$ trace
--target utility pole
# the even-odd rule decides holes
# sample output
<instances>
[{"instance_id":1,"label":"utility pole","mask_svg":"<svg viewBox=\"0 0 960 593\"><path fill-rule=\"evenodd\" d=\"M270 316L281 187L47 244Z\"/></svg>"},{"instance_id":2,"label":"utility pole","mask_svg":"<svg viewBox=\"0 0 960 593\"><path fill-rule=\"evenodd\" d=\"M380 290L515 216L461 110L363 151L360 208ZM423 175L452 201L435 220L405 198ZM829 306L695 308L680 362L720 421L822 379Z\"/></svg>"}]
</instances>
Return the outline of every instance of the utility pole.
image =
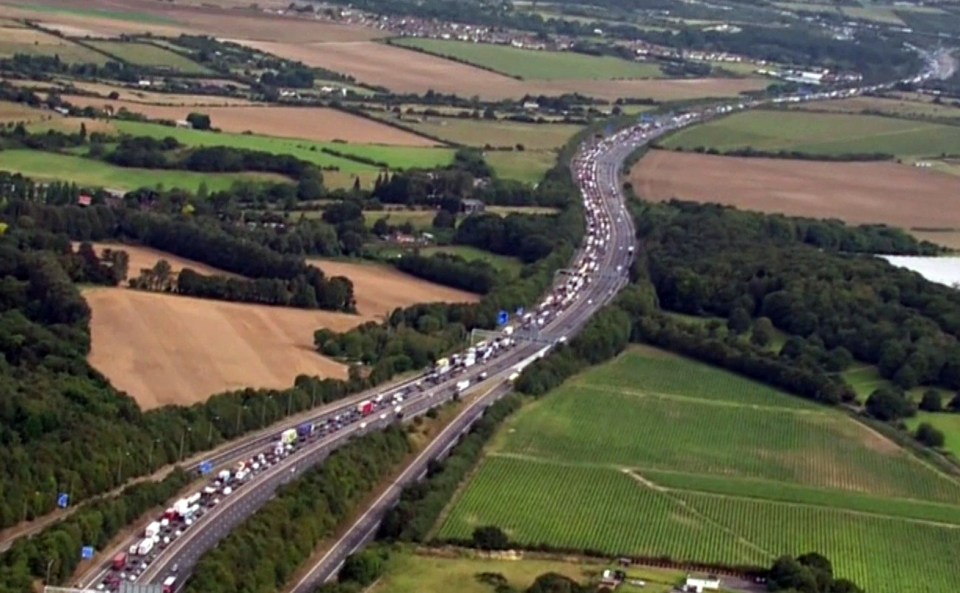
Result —
<instances>
[{"instance_id":1,"label":"utility pole","mask_svg":"<svg viewBox=\"0 0 960 593\"><path fill-rule=\"evenodd\" d=\"M46 569L44 584L49 586L50 580L50 575L51 569L53 565L57 560L56 558L53 558L48 561Z\"/></svg>"},{"instance_id":2,"label":"utility pole","mask_svg":"<svg viewBox=\"0 0 960 593\"><path fill-rule=\"evenodd\" d=\"M186 427L186 430L181 433L178 459L181 461L183 460L185 439L187 432L192 432L192 427Z\"/></svg>"},{"instance_id":3,"label":"utility pole","mask_svg":"<svg viewBox=\"0 0 960 593\"><path fill-rule=\"evenodd\" d=\"M148 468L152 468L152 459L155 446L159 441L161 439L155 438L152 442L149 450L148 457Z\"/></svg>"},{"instance_id":4,"label":"utility pole","mask_svg":"<svg viewBox=\"0 0 960 593\"><path fill-rule=\"evenodd\" d=\"M212 442L212 432L214 425L214 421L219 421L219 417L218 416L214 416L212 420L209 422L208 431L208 446L213 443Z\"/></svg>"}]
</instances>

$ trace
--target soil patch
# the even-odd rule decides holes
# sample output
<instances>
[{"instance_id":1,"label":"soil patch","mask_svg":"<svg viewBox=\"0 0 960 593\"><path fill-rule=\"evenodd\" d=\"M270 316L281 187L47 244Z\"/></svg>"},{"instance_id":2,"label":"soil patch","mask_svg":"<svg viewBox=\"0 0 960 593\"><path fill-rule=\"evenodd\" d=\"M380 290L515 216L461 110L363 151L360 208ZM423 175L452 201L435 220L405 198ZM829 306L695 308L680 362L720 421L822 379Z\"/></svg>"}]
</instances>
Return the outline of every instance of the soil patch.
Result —
<instances>
[{"instance_id":1,"label":"soil patch","mask_svg":"<svg viewBox=\"0 0 960 593\"><path fill-rule=\"evenodd\" d=\"M960 179L946 174L888 162L868 163L836 163L771 159L726 157L655 150L647 154L631 171L631 180L637 195L645 199L660 201L674 198L731 205L744 209L820 218L837 218L853 223L884 223L905 228L960 228Z\"/></svg>"},{"instance_id":2,"label":"soil patch","mask_svg":"<svg viewBox=\"0 0 960 593\"><path fill-rule=\"evenodd\" d=\"M140 275L142 269L152 268L159 260L164 259L170 264L172 273L176 275L184 268L189 268L200 274L226 276L235 278L240 277L236 274L230 273L196 261L182 258L172 254L147 247L131 245L99 243L91 243L95 251L99 256L106 249L111 249L115 251L126 251L129 257L128 278L132 278ZM73 245L75 250L78 244L74 241Z\"/></svg>"}]
</instances>

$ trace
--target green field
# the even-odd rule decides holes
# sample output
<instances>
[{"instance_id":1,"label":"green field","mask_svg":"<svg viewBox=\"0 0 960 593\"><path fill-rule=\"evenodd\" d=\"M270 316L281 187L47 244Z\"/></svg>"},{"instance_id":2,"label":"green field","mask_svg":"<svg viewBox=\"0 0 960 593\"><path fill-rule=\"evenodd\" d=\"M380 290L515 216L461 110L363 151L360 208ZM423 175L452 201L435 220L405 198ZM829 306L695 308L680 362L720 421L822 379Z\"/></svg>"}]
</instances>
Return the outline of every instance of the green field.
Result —
<instances>
[{"instance_id":1,"label":"green field","mask_svg":"<svg viewBox=\"0 0 960 593\"><path fill-rule=\"evenodd\" d=\"M485 160L494 170L499 177L506 179L513 179L532 184L537 183L543 179L544 174L556 164L557 157L553 152L547 151L486 151Z\"/></svg>"},{"instance_id":2,"label":"green field","mask_svg":"<svg viewBox=\"0 0 960 593\"><path fill-rule=\"evenodd\" d=\"M90 45L125 62L144 67L169 69L186 74L211 74L210 70L203 66L176 52L147 43L114 41L88 41Z\"/></svg>"},{"instance_id":3,"label":"green field","mask_svg":"<svg viewBox=\"0 0 960 593\"><path fill-rule=\"evenodd\" d=\"M789 150L818 155L837 155L851 153L886 153L904 157L917 156L937 156L942 153L953 154L960 153L960 127L874 116L847 114L807 113L795 111L752 111L727 117L687 129L669 137L663 142L666 147L690 150L700 147L713 148L722 152L750 147L757 150L770 151Z\"/></svg>"},{"instance_id":4,"label":"green field","mask_svg":"<svg viewBox=\"0 0 960 593\"><path fill-rule=\"evenodd\" d=\"M605 568L614 568L609 565L526 559L520 561L461 557L444 557L419 555L405 550L401 552L394 550L387 565L386 575L369 589L370 593L422 593L427 592L492 593L493 589L477 579L477 575L483 573L501 573L518 592L529 587L538 576L550 572L564 575L580 583L595 582ZM643 591L650 593L669 593L678 582L682 582L684 573L662 569L632 567L626 570L628 578L644 580L647 584ZM632 590L629 585L624 590Z\"/></svg>"},{"instance_id":5,"label":"green field","mask_svg":"<svg viewBox=\"0 0 960 593\"><path fill-rule=\"evenodd\" d=\"M503 527L515 541L530 544L543 542L559 547L723 563L766 564L781 554L818 550L832 559L840 575L853 578L873 593L924 593L943 590L952 580L951 557L960 549L960 485L837 410L816 405L723 371L645 347L580 375L514 415L496 435L475 477L452 505L437 534L443 538L469 538L475 526L493 524Z\"/></svg>"},{"instance_id":6,"label":"green field","mask_svg":"<svg viewBox=\"0 0 960 593\"><path fill-rule=\"evenodd\" d=\"M939 413L918 412L917 416L907 420L907 424L910 430L915 430L918 425L923 422L929 423L944 433L945 439L944 449L952 454L958 459L960 459L960 414L943 412ZM951 396L949 395L943 398L944 407L950 400Z\"/></svg>"},{"instance_id":7,"label":"green field","mask_svg":"<svg viewBox=\"0 0 960 593\"><path fill-rule=\"evenodd\" d=\"M157 15L138 12L89 8L85 9L43 5L35 3L21 3L13 5L19 9L45 13L70 15L108 19L141 23L166 24L176 25L177 21Z\"/></svg>"},{"instance_id":8,"label":"green field","mask_svg":"<svg viewBox=\"0 0 960 593\"><path fill-rule=\"evenodd\" d=\"M514 77L525 79L556 80L595 80L655 78L663 75L657 65L630 61L608 56L593 56L570 52L528 50L501 45L419 38L402 38L391 41L397 45L416 48L439 56L450 57Z\"/></svg>"},{"instance_id":9,"label":"green field","mask_svg":"<svg viewBox=\"0 0 960 593\"><path fill-rule=\"evenodd\" d=\"M61 61L68 64L81 63L105 64L108 60L107 56L77 44L69 40L22 27L5 27L0 28L0 57L10 57L16 54L53 57L58 56Z\"/></svg>"},{"instance_id":10,"label":"green field","mask_svg":"<svg viewBox=\"0 0 960 593\"><path fill-rule=\"evenodd\" d=\"M388 163L393 169L422 168L444 166L452 162L454 149L438 147L413 147L311 142L307 140L289 139L255 135L218 133L165 126L158 124L122 121L115 121L116 128L126 134L159 138L171 136L187 146L223 146L281 154L287 154L323 167L337 167L340 171L353 173L376 172L378 167L322 152L321 148L325 147L341 153L369 158Z\"/></svg>"},{"instance_id":11,"label":"green field","mask_svg":"<svg viewBox=\"0 0 960 593\"><path fill-rule=\"evenodd\" d=\"M483 147L487 145L495 147L514 147L520 143L527 150L550 150L560 148L574 135L580 130L581 126L570 124L539 124L505 121L490 121L456 118L445 118L431 117L415 123L404 121L403 126L421 133L450 142L470 146Z\"/></svg>"},{"instance_id":12,"label":"green field","mask_svg":"<svg viewBox=\"0 0 960 593\"><path fill-rule=\"evenodd\" d=\"M84 186L97 186L114 189L130 190L142 187L155 187L160 183L167 189L180 188L195 192L204 182L210 191L228 190L236 181L263 179L278 180L283 178L278 176L259 174L213 174L182 171L153 170L117 167L104 162L74 156L22 149L0 151L0 169L19 173L37 180L68 180Z\"/></svg>"},{"instance_id":13,"label":"green field","mask_svg":"<svg viewBox=\"0 0 960 593\"><path fill-rule=\"evenodd\" d=\"M440 246L421 248L419 252L423 255L431 255L441 253L455 255L460 257L468 261L483 261L488 263L499 271L514 274L518 273L523 264L519 259L496 254L469 246L459 245L452 246Z\"/></svg>"}]
</instances>

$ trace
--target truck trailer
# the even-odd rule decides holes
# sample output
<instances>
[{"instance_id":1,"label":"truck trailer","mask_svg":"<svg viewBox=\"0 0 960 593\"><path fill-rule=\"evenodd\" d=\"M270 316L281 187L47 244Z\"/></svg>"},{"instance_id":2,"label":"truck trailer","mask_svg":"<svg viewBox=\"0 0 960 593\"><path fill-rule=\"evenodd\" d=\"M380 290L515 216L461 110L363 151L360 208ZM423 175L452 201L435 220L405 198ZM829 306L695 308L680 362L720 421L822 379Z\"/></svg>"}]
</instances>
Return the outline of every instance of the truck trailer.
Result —
<instances>
[{"instance_id":1,"label":"truck trailer","mask_svg":"<svg viewBox=\"0 0 960 593\"><path fill-rule=\"evenodd\" d=\"M363 416L368 416L374 412L374 403L369 400L364 400L358 404L358 412Z\"/></svg>"},{"instance_id":2,"label":"truck trailer","mask_svg":"<svg viewBox=\"0 0 960 593\"><path fill-rule=\"evenodd\" d=\"M296 442L298 437L297 429L287 429L281 433L281 442L285 444L292 444Z\"/></svg>"},{"instance_id":3,"label":"truck trailer","mask_svg":"<svg viewBox=\"0 0 960 593\"><path fill-rule=\"evenodd\" d=\"M127 552L120 552L113 558L111 566L115 570L122 570L125 568L127 560Z\"/></svg>"}]
</instances>

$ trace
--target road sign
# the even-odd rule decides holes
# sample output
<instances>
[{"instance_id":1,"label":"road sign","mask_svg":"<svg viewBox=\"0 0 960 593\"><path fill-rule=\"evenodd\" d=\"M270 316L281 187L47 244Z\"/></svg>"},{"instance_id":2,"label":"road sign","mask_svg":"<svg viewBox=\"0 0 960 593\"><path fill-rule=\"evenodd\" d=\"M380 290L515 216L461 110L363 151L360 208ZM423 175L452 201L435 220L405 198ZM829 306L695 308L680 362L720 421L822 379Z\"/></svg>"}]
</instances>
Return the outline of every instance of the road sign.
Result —
<instances>
[{"instance_id":1,"label":"road sign","mask_svg":"<svg viewBox=\"0 0 960 593\"><path fill-rule=\"evenodd\" d=\"M497 324L501 326L506 325L509 320L509 315L507 311L501 310L498 314L497 320Z\"/></svg>"},{"instance_id":2,"label":"road sign","mask_svg":"<svg viewBox=\"0 0 960 593\"><path fill-rule=\"evenodd\" d=\"M57 500L57 506L60 508L66 508L69 504L69 493L59 493Z\"/></svg>"},{"instance_id":3,"label":"road sign","mask_svg":"<svg viewBox=\"0 0 960 593\"><path fill-rule=\"evenodd\" d=\"M83 546L81 552L81 558L85 560L89 560L93 558L95 554L95 549L91 546Z\"/></svg>"},{"instance_id":4,"label":"road sign","mask_svg":"<svg viewBox=\"0 0 960 593\"><path fill-rule=\"evenodd\" d=\"M204 461L199 464L199 471L201 475L205 475L213 471L213 465L211 461Z\"/></svg>"}]
</instances>

